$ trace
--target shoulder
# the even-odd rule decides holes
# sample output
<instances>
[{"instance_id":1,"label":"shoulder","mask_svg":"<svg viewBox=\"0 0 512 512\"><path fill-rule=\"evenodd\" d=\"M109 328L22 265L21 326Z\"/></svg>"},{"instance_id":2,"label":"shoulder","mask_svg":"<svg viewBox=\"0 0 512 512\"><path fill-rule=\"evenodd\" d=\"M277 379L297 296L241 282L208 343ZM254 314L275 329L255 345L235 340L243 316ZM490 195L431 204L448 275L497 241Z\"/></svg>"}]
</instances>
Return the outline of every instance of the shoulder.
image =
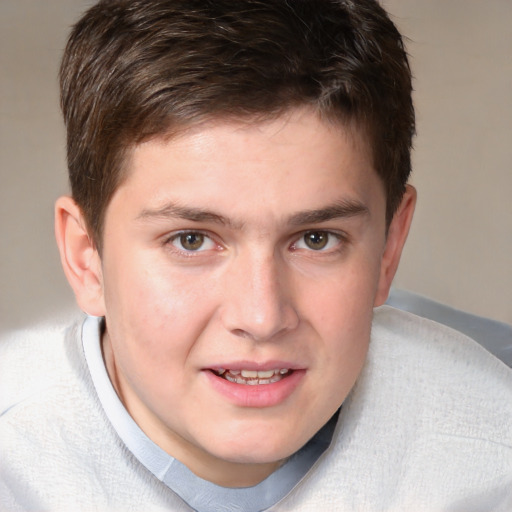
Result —
<instances>
[{"instance_id":1,"label":"shoulder","mask_svg":"<svg viewBox=\"0 0 512 512\"><path fill-rule=\"evenodd\" d=\"M419 413L426 414L447 432L451 429L456 431L457 435L477 435L512 446L512 429L502 428L505 415L512 421L512 370L475 341L455 330L427 319L386 306L376 309L367 364L362 376L362 386L384 386L389 392L393 391L397 404L406 404Z\"/></svg>"},{"instance_id":2,"label":"shoulder","mask_svg":"<svg viewBox=\"0 0 512 512\"><path fill-rule=\"evenodd\" d=\"M373 451L388 469L382 473L388 480L386 486L412 506L437 503L438 508L467 499L487 504L511 499L509 490L512 482L512 370L472 339L444 325L389 307L376 309L367 364L347 403L345 426L357 424L362 430L361 443L364 436L374 439Z\"/></svg>"},{"instance_id":3,"label":"shoulder","mask_svg":"<svg viewBox=\"0 0 512 512\"><path fill-rule=\"evenodd\" d=\"M83 352L81 339L83 318L68 325L48 325L12 333L0 341L0 388L1 392L0 431L0 504L16 510L110 510L113 502L120 510L133 511L140 510L140 504L144 503L147 510L189 510L169 490L140 464L125 446L109 422L100 404L89 373Z\"/></svg>"},{"instance_id":4,"label":"shoulder","mask_svg":"<svg viewBox=\"0 0 512 512\"><path fill-rule=\"evenodd\" d=\"M296 510L340 509L347 510L414 510L421 511L444 510L511 510L512 460L512 370L471 339L445 326L389 307L383 307L376 310L367 360L359 379L343 405L331 445L314 470L289 499L303 505Z\"/></svg>"},{"instance_id":5,"label":"shoulder","mask_svg":"<svg viewBox=\"0 0 512 512\"><path fill-rule=\"evenodd\" d=\"M367 372L377 376L391 372L401 379L411 379L416 380L429 377L427 388L438 389L450 384L450 393L455 394L463 390L459 387L463 385L467 395L467 384L476 390L480 389L488 396L505 389L512 392L512 369L472 339L458 331L425 318L387 306L375 309L367 367Z\"/></svg>"},{"instance_id":6,"label":"shoulder","mask_svg":"<svg viewBox=\"0 0 512 512\"><path fill-rule=\"evenodd\" d=\"M448 326L472 338L512 368L512 325L466 312L438 302L416 293L400 289L391 289L387 304L397 308Z\"/></svg>"},{"instance_id":7,"label":"shoulder","mask_svg":"<svg viewBox=\"0 0 512 512\"><path fill-rule=\"evenodd\" d=\"M77 351L80 334L80 328L83 318L78 317L73 321L66 324L62 323L48 323L7 333L0 338L0 416L8 410L32 396L50 388L65 379L70 370L70 360Z\"/></svg>"}]
</instances>

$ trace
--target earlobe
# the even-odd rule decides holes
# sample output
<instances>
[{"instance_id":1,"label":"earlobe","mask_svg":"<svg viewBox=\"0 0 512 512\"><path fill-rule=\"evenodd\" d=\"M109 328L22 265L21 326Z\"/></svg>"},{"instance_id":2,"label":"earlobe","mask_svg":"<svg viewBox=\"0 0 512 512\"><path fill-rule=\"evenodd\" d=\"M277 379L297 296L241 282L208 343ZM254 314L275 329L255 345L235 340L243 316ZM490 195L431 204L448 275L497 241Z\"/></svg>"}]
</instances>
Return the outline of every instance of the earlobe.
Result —
<instances>
[{"instance_id":1,"label":"earlobe","mask_svg":"<svg viewBox=\"0 0 512 512\"><path fill-rule=\"evenodd\" d=\"M60 254L61 262L66 277L74 292L79 307L88 314L96 316L104 316L105 310L103 296L103 283L100 257L92 238L89 236L81 210L71 197L59 197L55 205L55 235Z\"/></svg>"},{"instance_id":2,"label":"earlobe","mask_svg":"<svg viewBox=\"0 0 512 512\"><path fill-rule=\"evenodd\" d=\"M408 235L413 216L416 203L417 195L415 188L407 184L405 192L399 207L392 220L389 227L384 251L381 262L380 276L374 305L375 307L384 304L387 299L392 282L398 267L402 251Z\"/></svg>"}]
</instances>

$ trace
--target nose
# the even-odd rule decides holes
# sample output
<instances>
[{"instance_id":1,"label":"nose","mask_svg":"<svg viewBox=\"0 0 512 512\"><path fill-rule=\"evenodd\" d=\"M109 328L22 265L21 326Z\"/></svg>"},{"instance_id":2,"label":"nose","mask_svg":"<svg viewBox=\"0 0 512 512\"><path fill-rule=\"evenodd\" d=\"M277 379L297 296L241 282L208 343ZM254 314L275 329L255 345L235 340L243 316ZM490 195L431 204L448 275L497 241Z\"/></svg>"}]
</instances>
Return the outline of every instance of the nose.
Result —
<instances>
[{"instance_id":1,"label":"nose","mask_svg":"<svg viewBox=\"0 0 512 512\"><path fill-rule=\"evenodd\" d=\"M296 328L299 323L299 316L294 305L294 296L292 287L285 268L274 256L239 255L231 267L226 280L226 285L223 292L223 303L221 309L221 316L224 327L234 335L256 341L270 340Z\"/></svg>"}]
</instances>

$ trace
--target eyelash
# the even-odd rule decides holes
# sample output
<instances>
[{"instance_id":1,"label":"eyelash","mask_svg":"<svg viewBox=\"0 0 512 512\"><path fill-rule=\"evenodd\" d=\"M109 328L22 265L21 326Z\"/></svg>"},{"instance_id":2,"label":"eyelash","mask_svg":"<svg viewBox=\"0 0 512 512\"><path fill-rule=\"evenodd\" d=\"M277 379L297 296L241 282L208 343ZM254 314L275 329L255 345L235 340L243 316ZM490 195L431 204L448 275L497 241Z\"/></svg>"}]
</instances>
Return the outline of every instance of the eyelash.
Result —
<instances>
[{"instance_id":1,"label":"eyelash","mask_svg":"<svg viewBox=\"0 0 512 512\"><path fill-rule=\"evenodd\" d=\"M202 231L194 230L188 230L175 233L168 237L164 241L164 245L171 248L172 250L180 255L187 257L197 257L198 254L205 252L212 248L203 249L204 242L209 241L210 244L217 246L217 248L221 248L220 244L216 243L211 235ZM188 250L184 248L182 244L182 249L174 245L174 242L183 238L190 235L203 237L203 243L199 246L197 250Z\"/></svg>"},{"instance_id":2,"label":"eyelash","mask_svg":"<svg viewBox=\"0 0 512 512\"><path fill-rule=\"evenodd\" d=\"M308 230L301 233L289 247L292 252L303 250L315 254L334 254L340 252L348 242L347 235L326 230ZM222 250L223 246L216 242L210 234L199 230L188 230L174 233L165 239L163 244L179 255L186 257L199 257L203 252L207 252L216 246L217 250ZM203 237L203 241L197 250L190 249L186 250L181 243L182 248L175 246L174 242L190 235ZM298 247L299 244L307 245L306 236L316 235L327 236L326 247L322 247L317 250L306 247ZM332 243L331 238L335 238L336 243L334 247L327 247ZM211 244L211 247L204 248L204 242Z\"/></svg>"},{"instance_id":3,"label":"eyelash","mask_svg":"<svg viewBox=\"0 0 512 512\"><path fill-rule=\"evenodd\" d=\"M304 250L316 254L333 254L341 251L348 240L346 235L339 233L326 230L309 230L302 233L298 239L291 246L291 250ZM306 236L316 235L327 236L327 240L325 246L315 250L310 247L299 247L297 246L302 243L305 245L309 245L306 241ZM335 247L329 247L333 242L333 238L335 242Z\"/></svg>"}]
</instances>

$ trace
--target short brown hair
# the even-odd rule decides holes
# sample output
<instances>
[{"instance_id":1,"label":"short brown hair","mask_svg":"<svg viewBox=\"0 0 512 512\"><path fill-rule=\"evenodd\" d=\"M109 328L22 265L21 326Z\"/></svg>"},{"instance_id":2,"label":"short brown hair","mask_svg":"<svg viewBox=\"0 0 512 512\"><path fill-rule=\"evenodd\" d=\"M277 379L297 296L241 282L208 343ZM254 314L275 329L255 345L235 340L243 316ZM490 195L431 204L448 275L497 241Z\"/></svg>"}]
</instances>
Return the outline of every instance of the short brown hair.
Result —
<instances>
[{"instance_id":1,"label":"short brown hair","mask_svg":"<svg viewBox=\"0 0 512 512\"><path fill-rule=\"evenodd\" d=\"M410 171L410 153L414 127L414 112L411 97L411 75L401 36L381 6L375 0L102 0L85 13L72 30L63 58L60 74L62 107L66 124L68 165L73 197L81 208L96 243L100 247L105 210L123 175L123 163L128 150L135 145L156 136L170 134L192 124L218 117L267 119L295 106L309 105L325 118L346 123L353 120L368 133L375 168L384 183L387 197L387 217L388 223L401 200Z\"/></svg>"}]
</instances>

